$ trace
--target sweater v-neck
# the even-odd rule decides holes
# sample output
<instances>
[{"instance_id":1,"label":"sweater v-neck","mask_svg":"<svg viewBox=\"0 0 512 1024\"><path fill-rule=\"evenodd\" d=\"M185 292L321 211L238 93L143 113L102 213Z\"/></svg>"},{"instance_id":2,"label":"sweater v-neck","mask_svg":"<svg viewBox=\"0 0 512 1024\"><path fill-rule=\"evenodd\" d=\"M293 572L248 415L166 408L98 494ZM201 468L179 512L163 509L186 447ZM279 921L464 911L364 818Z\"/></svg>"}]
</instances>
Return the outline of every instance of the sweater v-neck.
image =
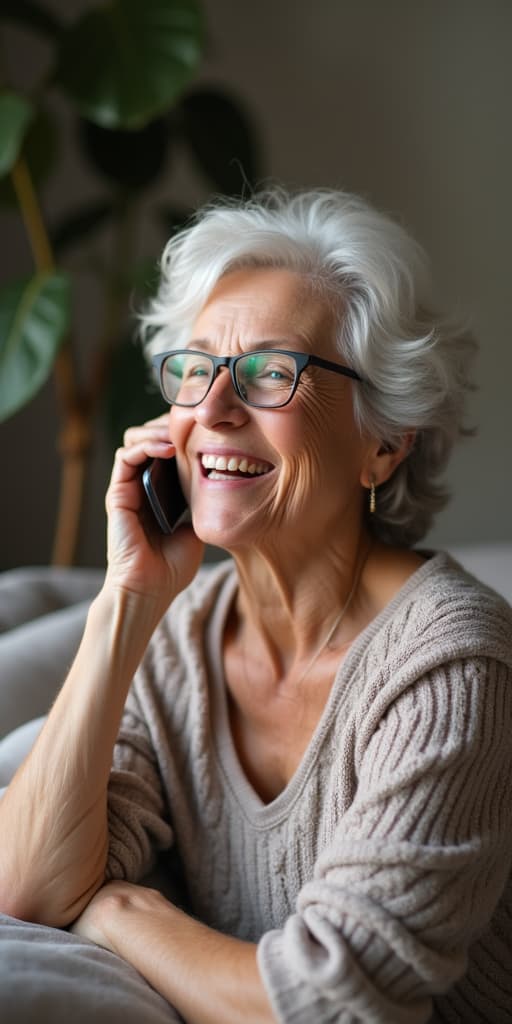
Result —
<instances>
[{"instance_id":1,"label":"sweater v-neck","mask_svg":"<svg viewBox=\"0 0 512 1024\"><path fill-rule=\"evenodd\" d=\"M365 627L354 641L337 669L327 701L311 738L295 771L287 784L275 798L267 803L261 798L250 782L242 766L236 749L229 719L226 682L223 665L222 642L228 614L238 589L238 579L235 567L225 577L206 628L206 647L211 685L211 709L213 740L219 766L230 790L244 816L254 827L262 829L274 826L287 816L291 807L300 795L317 758L337 707L347 687L348 682L370 642L392 617L403 602L429 577L451 562L449 556L441 552L433 555L415 570L380 613Z\"/></svg>"}]
</instances>

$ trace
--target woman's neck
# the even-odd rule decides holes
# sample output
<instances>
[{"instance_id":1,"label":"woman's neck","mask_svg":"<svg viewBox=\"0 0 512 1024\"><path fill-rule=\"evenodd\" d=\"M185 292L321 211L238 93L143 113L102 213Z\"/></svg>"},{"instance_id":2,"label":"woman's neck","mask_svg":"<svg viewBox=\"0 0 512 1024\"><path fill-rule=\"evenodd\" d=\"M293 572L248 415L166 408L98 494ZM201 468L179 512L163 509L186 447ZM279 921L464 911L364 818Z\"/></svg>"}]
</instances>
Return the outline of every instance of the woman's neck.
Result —
<instances>
[{"instance_id":1,"label":"woman's neck","mask_svg":"<svg viewBox=\"0 0 512 1024\"><path fill-rule=\"evenodd\" d=\"M359 631L357 624L365 608L363 578L372 545L369 535L362 531L348 553L344 545L329 544L328 552L295 552L291 558L284 559L283 552L255 550L234 553L240 582L238 597L231 621L230 640L243 645L248 656L266 664L277 681L294 673L294 669L305 665L333 641L338 644Z\"/></svg>"}]
</instances>

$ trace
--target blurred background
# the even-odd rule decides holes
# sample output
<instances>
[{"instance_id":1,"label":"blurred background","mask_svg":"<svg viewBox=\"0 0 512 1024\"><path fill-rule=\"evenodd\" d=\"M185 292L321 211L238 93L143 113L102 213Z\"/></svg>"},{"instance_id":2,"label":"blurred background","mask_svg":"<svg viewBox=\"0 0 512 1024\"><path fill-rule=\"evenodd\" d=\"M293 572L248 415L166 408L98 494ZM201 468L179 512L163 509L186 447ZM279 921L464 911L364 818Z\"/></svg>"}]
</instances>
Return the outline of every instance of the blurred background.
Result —
<instances>
[{"instance_id":1,"label":"blurred background","mask_svg":"<svg viewBox=\"0 0 512 1024\"><path fill-rule=\"evenodd\" d=\"M204 0L188 9L188 37L181 40L174 96L159 100L135 159L126 127L111 137L112 112L91 89L91 68L101 77L101 20L77 33L80 18L105 6L90 0L40 0L39 5L4 0L0 14L1 87L45 107L31 159L28 136L19 151L19 163L29 165L50 248L39 253L39 274L65 271L68 277L53 281L59 310L70 302L72 357L33 394L27 397L0 423L0 568L49 563L54 551L63 448L67 453L70 476L87 447L79 529L72 557L81 566L104 565L104 497L114 445L123 426L138 414L140 394L155 412L155 396L145 394L144 376L133 345L129 311L153 287L155 266L166 236L214 192L235 192L271 178L294 187L335 186L357 192L397 218L417 237L431 257L439 302L469 319L481 345L471 417L479 433L456 450L447 474L453 498L426 541L433 546L512 539L510 458L512 353L510 341L511 189L512 4L507 0L263 0ZM34 258L18 207L2 183L0 284L5 301L0 326L12 325L15 307L11 284L34 274ZM146 38L141 36L140 63L124 69L124 88L129 97L144 89L143 63ZM73 408L88 416L63 416L62 395L70 365L75 378ZM70 40L55 70L55 49L66 29ZM27 112L10 103L9 124L21 124ZM143 132L142 115L134 113L130 131ZM76 55L92 54L87 70ZM63 346L69 345L69 331L63 329Z\"/></svg>"}]
</instances>

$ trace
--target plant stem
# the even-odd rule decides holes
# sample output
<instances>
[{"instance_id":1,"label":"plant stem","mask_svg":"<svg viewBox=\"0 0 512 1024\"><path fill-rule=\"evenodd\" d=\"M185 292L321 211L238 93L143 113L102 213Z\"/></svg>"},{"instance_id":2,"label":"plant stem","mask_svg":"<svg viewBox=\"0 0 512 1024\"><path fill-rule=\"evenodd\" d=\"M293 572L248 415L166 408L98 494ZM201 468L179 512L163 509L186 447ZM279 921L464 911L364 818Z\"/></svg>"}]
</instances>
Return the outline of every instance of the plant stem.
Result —
<instances>
[{"instance_id":1,"label":"plant stem","mask_svg":"<svg viewBox=\"0 0 512 1024\"><path fill-rule=\"evenodd\" d=\"M62 427L60 433L59 449L62 463L58 511L53 543L52 565L69 565L73 563L78 535L82 505L87 455L90 448L92 435L91 415L81 400L78 391L69 335L58 352L54 366L57 399ZM19 158L10 172L30 244L37 271L49 273L55 269L55 261L38 200L27 164L23 158Z\"/></svg>"},{"instance_id":2,"label":"plant stem","mask_svg":"<svg viewBox=\"0 0 512 1024\"><path fill-rule=\"evenodd\" d=\"M72 409L68 408L59 440L59 451L62 465L60 490L52 553L52 565L71 566L74 560L83 501L84 488L88 454L90 450L92 439L91 413L86 409L78 405Z\"/></svg>"},{"instance_id":3,"label":"plant stem","mask_svg":"<svg viewBox=\"0 0 512 1024\"><path fill-rule=\"evenodd\" d=\"M55 264L48 236L41 213L40 207L26 162L23 158L19 158L11 169L12 180L25 226L30 242L35 264L39 272L51 272L54 268Z\"/></svg>"}]
</instances>

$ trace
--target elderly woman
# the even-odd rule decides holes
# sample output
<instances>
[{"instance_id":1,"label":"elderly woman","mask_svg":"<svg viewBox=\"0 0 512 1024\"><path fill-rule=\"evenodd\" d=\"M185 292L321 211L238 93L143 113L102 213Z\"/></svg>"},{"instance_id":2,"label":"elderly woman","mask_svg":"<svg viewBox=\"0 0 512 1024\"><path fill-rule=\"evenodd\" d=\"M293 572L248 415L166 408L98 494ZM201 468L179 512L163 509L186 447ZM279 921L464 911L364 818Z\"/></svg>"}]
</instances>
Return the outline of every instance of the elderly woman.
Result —
<instances>
[{"instance_id":1,"label":"elderly woman","mask_svg":"<svg viewBox=\"0 0 512 1024\"><path fill-rule=\"evenodd\" d=\"M2 842L0 879L1 909L15 918L73 930L127 960L191 1024L379 1022L504 1021L511 1004L512 618L507 605L446 556L415 549L445 497L438 479L462 424L472 340L433 313L423 254L401 228L356 198L329 190L289 195L277 190L248 202L211 206L166 247L159 293L144 321L170 414L129 432L116 457L108 495L108 568L103 588L93 603L77 658L38 740L0 804ZM148 458L176 460L193 522L166 536L149 516L139 476ZM187 886L184 910L142 883L158 852L173 847ZM199 568L205 542L232 556L214 566Z\"/></svg>"}]
</instances>

